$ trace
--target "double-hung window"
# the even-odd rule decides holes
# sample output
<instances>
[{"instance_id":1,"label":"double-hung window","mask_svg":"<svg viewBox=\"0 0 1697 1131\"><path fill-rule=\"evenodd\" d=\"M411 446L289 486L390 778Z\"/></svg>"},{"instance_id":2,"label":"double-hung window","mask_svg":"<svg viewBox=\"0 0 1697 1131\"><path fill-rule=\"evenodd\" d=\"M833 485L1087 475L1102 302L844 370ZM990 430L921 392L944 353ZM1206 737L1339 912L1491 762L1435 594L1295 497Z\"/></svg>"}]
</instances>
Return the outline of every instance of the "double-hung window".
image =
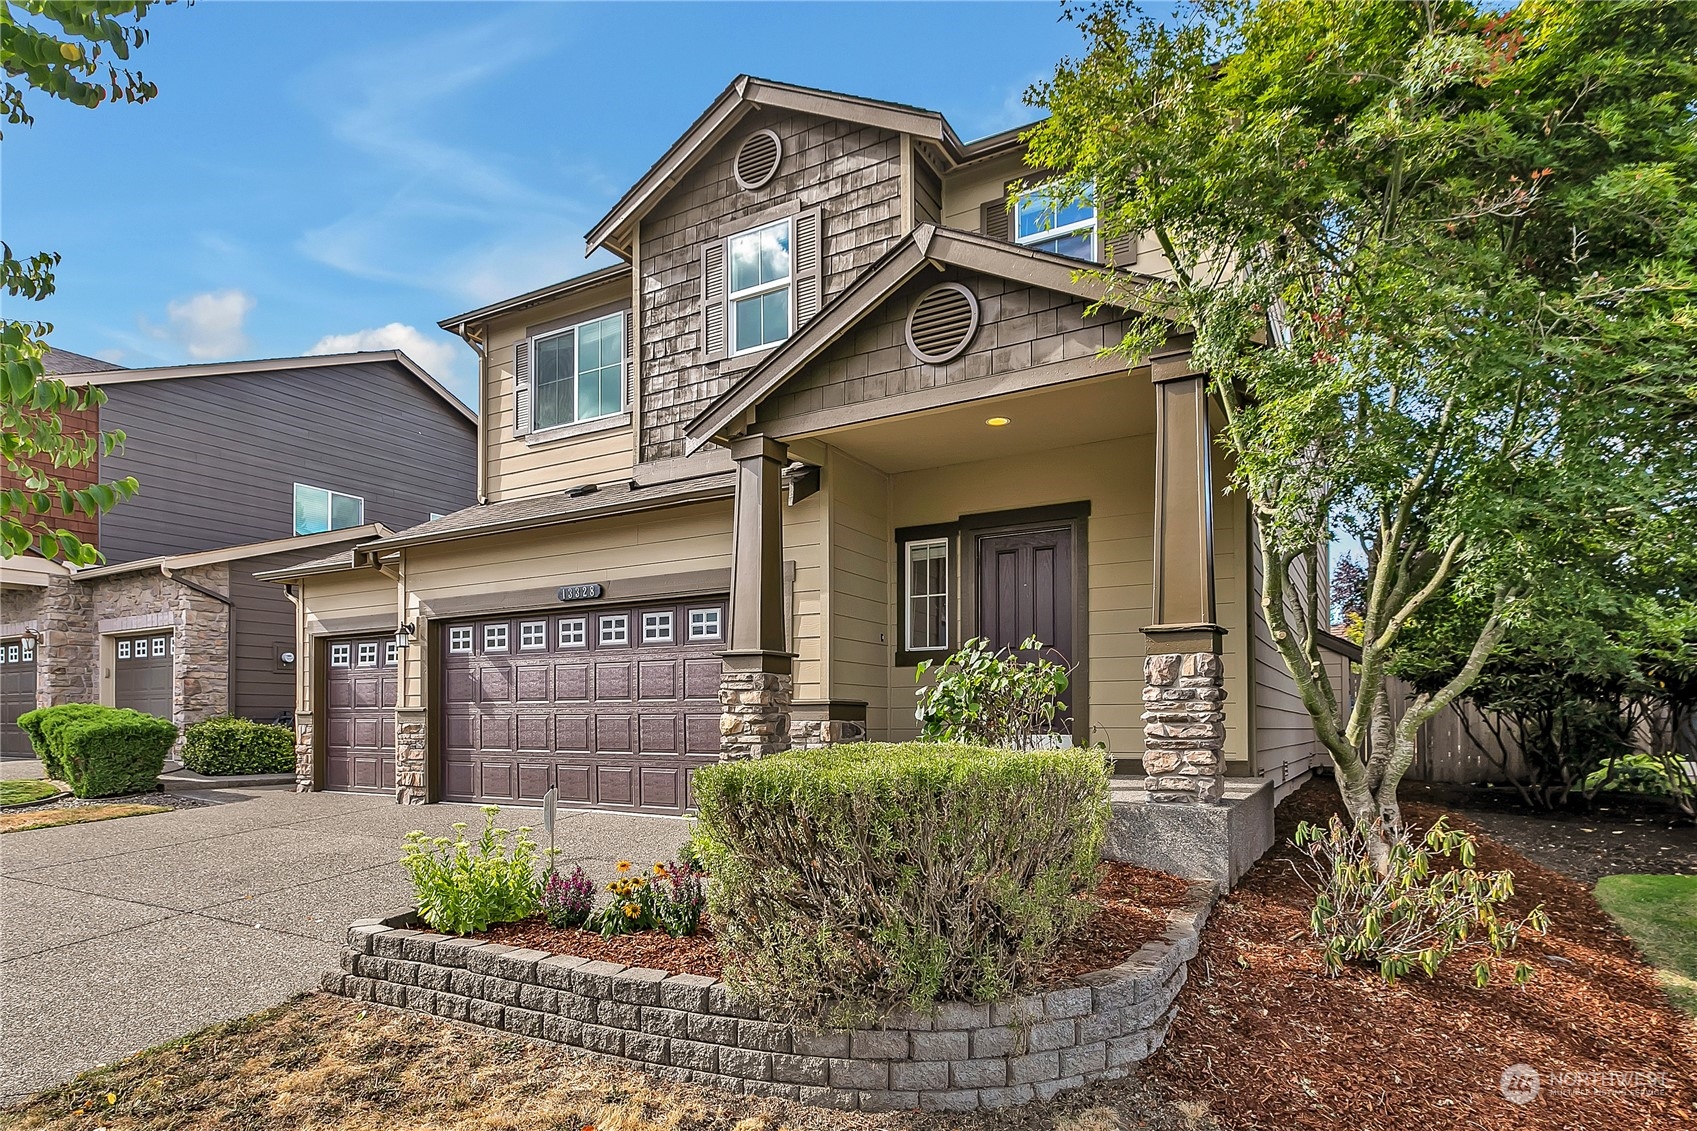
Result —
<instances>
[{"instance_id":1,"label":"double-hung window","mask_svg":"<svg viewBox=\"0 0 1697 1131\"><path fill-rule=\"evenodd\" d=\"M904 546L903 563L905 587L903 645L907 652L945 652L949 646L948 618L949 584L949 541L945 537L906 542Z\"/></svg>"},{"instance_id":2,"label":"double-hung window","mask_svg":"<svg viewBox=\"0 0 1697 1131\"><path fill-rule=\"evenodd\" d=\"M786 219L732 236L726 242L729 278L727 296L730 312L732 354L742 354L781 342L789 336L792 322L792 220Z\"/></svg>"},{"instance_id":3,"label":"double-hung window","mask_svg":"<svg viewBox=\"0 0 1697 1131\"><path fill-rule=\"evenodd\" d=\"M294 534L299 535L319 533L362 525L364 521L363 498L305 484L294 483Z\"/></svg>"},{"instance_id":4,"label":"double-hung window","mask_svg":"<svg viewBox=\"0 0 1697 1131\"><path fill-rule=\"evenodd\" d=\"M535 338L531 344L532 386L530 404L532 432L618 414L623 408L623 362L624 314L616 313Z\"/></svg>"},{"instance_id":5,"label":"double-hung window","mask_svg":"<svg viewBox=\"0 0 1697 1131\"><path fill-rule=\"evenodd\" d=\"M1097 227L1096 210L1089 191L1082 197L1071 197L1041 184L1018 196L1013 211L1015 242L1023 246L1087 261L1097 261Z\"/></svg>"}]
</instances>

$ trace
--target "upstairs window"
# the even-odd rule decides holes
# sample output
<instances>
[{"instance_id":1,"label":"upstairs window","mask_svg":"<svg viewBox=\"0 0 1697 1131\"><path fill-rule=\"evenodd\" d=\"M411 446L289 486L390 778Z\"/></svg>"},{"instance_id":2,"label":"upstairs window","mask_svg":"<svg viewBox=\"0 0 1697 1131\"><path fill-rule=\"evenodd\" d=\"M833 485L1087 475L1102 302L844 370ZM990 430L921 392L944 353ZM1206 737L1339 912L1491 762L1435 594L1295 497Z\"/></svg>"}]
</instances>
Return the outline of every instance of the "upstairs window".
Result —
<instances>
[{"instance_id":1,"label":"upstairs window","mask_svg":"<svg viewBox=\"0 0 1697 1131\"><path fill-rule=\"evenodd\" d=\"M791 254L791 221L787 219L728 238L727 243L729 281L727 294L731 313L732 354L745 353L781 342L789 336L791 324L792 269Z\"/></svg>"},{"instance_id":2,"label":"upstairs window","mask_svg":"<svg viewBox=\"0 0 1697 1131\"><path fill-rule=\"evenodd\" d=\"M300 536L359 526L364 523L363 498L305 484L294 483L294 533Z\"/></svg>"},{"instance_id":3,"label":"upstairs window","mask_svg":"<svg viewBox=\"0 0 1697 1131\"><path fill-rule=\"evenodd\" d=\"M1098 260L1096 210L1088 195L1081 198L1068 197L1039 185L1018 197L1013 208L1014 241L1020 245L1081 260L1094 261Z\"/></svg>"},{"instance_id":4,"label":"upstairs window","mask_svg":"<svg viewBox=\"0 0 1697 1131\"><path fill-rule=\"evenodd\" d=\"M531 431L539 431L616 414L623 409L623 358L624 314L616 313L534 339L530 346L533 387L530 394Z\"/></svg>"}]
</instances>

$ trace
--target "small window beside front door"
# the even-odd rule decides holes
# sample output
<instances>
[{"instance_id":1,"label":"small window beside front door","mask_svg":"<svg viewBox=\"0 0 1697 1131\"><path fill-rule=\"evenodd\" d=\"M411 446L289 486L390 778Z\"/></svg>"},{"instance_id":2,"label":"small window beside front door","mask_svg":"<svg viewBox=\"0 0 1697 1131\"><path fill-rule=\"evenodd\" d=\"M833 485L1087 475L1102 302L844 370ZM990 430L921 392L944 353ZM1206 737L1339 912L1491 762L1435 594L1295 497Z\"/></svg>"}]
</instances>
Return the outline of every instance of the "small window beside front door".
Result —
<instances>
[{"instance_id":1,"label":"small window beside front door","mask_svg":"<svg viewBox=\"0 0 1697 1131\"><path fill-rule=\"evenodd\" d=\"M948 614L948 539L932 539L906 543L904 554L905 598L903 638L905 650L911 652L943 652L949 648Z\"/></svg>"}]
</instances>

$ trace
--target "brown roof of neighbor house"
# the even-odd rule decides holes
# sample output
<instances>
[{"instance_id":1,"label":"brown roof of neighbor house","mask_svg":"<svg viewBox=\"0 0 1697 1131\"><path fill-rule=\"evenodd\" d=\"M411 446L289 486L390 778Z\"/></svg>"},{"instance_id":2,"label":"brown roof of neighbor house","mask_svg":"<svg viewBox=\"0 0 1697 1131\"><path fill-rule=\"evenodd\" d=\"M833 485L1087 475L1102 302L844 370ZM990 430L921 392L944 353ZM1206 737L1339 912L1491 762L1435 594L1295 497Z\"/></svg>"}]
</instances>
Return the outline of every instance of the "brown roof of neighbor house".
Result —
<instances>
[{"instance_id":1,"label":"brown roof of neighbor house","mask_svg":"<svg viewBox=\"0 0 1697 1131\"><path fill-rule=\"evenodd\" d=\"M188 569L200 566L259 557L296 550L307 550L348 541L361 542L394 533L381 523L373 523L360 526L184 554L155 556L125 563L72 570L73 576L80 580L91 580L156 569L163 565L170 569Z\"/></svg>"},{"instance_id":2,"label":"brown roof of neighbor house","mask_svg":"<svg viewBox=\"0 0 1697 1131\"><path fill-rule=\"evenodd\" d=\"M613 281L622 276L628 277L631 271L630 263L620 263L577 276L441 320L438 327L458 334L464 327L551 301Z\"/></svg>"},{"instance_id":3,"label":"brown roof of neighbor house","mask_svg":"<svg viewBox=\"0 0 1697 1131\"><path fill-rule=\"evenodd\" d=\"M399 349L350 353L129 369L107 365L100 370L79 372L78 376L100 386L182 378L269 373L285 369L298 369L383 362L395 362L469 421L476 424L476 413Z\"/></svg>"},{"instance_id":4,"label":"brown roof of neighbor house","mask_svg":"<svg viewBox=\"0 0 1697 1131\"><path fill-rule=\"evenodd\" d=\"M604 246L622 255L628 251L628 242L619 245L614 238L648 204L672 188L699 156L723 137L747 111L761 107L799 110L912 135L935 145L950 164L957 166L1018 147L1020 130L1006 131L970 144L963 143L941 113L909 105L762 79L744 74L737 77L586 235L586 255Z\"/></svg>"},{"instance_id":5,"label":"brown roof of neighbor house","mask_svg":"<svg viewBox=\"0 0 1697 1131\"><path fill-rule=\"evenodd\" d=\"M947 265L1024 282L1095 302L1108 297L1105 285L1078 260L955 229L922 223L894 246L805 325L700 412L685 428L688 452L699 450L743 411L758 403L928 265ZM1157 283L1154 278L1127 271L1121 273L1135 283Z\"/></svg>"},{"instance_id":6,"label":"brown roof of neighbor house","mask_svg":"<svg viewBox=\"0 0 1697 1131\"><path fill-rule=\"evenodd\" d=\"M717 474L641 487L625 480L584 494L579 489L471 507L405 530L359 545L352 556L338 555L256 575L265 580L287 580L303 575L354 567L361 558L413 546L568 523L729 498L734 494L735 473Z\"/></svg>"},{"instance_id":7,"label":"brown roof of neighbor house","mask_svg":"<svg viewBox=\"0 0 1697 1131\"><path fill-rule=\"evenodd\" d=\"M126 368L116 364L55 347L50 346L43 360L44 370L48 376L58 376L94 372L103 372Z\"/></svg>"}]
</instances>

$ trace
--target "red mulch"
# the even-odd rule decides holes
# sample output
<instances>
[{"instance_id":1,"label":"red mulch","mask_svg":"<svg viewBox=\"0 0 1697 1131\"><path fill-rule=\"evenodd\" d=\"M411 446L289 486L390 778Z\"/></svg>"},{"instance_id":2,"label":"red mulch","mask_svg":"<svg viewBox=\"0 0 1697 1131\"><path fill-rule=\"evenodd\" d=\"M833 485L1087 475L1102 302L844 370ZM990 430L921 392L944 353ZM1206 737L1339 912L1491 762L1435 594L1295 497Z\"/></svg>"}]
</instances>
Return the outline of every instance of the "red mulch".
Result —
<instances>
[{"instance_id":1,"label":"red mulch","mask_svg":"<svg viewBox=\"0 0 1697 1131\"><path fill-rule=\"evenodd\" d=\"M1168 911L1186 905L1188 882L1162 873L1111 862L1100 865L1097 887L1082 897L1096 906L1089 920L1059 946L1053 958L1033 979L1034 988L1064 984L1079 975L1116 966L1166 929ZM704 921L699 935L677 939L655 930L608 938L587 930L550 928L541 917L497 925L476 936L488 941L626 965L717 977L722 974L722 962L709 924Z\"/></svg>"},{"instance_id":2,"label":"red mulch","mask_svg":"<svg viewBox=\"0 0 1697 1131\"><path fill-rule=\"evenodd\" d=\"M1371 1131L1412 1128L1441 1131L1506 1128L1572 1131L1651 1131L1697 1123L1697 1029L1668 1003L1649 968L1597 904L1588 888L1481 836L1478 866L1513 870L1519 912L1541 902L1551 918L1550 936L1528 938L1514 955L1534 966L1535 978L1526 988L1511 985L1512 961L1498 962L1488 989L1473 988L1470 959L1449 962L1431 981L1417 975L1389 987L1373 971L1351 970L1336 979L1327 976L1306 930L1312 895L1289 864L1297 856L1288 841L1298 820L1320 821L1338 807L1333 783L1317 780L1278 807L1278 845L1212 915L1166 1045L1146 1066L1179 1097L1203 1101L1227 1131ZM1514 1064L1529 1064L1542 1075L1543 1092L1524 1108L1509 1104L1498 1089L1503 1070ZM1558 1081L1557 1073L1658 1073L1654 1086L1639 1095L1609 1079ZM1405 806L1410 822L1423 827L1441 814L1435 806ZM1480 830L1452 816L1451 826Z\"/></svg>"}]
</instances>

